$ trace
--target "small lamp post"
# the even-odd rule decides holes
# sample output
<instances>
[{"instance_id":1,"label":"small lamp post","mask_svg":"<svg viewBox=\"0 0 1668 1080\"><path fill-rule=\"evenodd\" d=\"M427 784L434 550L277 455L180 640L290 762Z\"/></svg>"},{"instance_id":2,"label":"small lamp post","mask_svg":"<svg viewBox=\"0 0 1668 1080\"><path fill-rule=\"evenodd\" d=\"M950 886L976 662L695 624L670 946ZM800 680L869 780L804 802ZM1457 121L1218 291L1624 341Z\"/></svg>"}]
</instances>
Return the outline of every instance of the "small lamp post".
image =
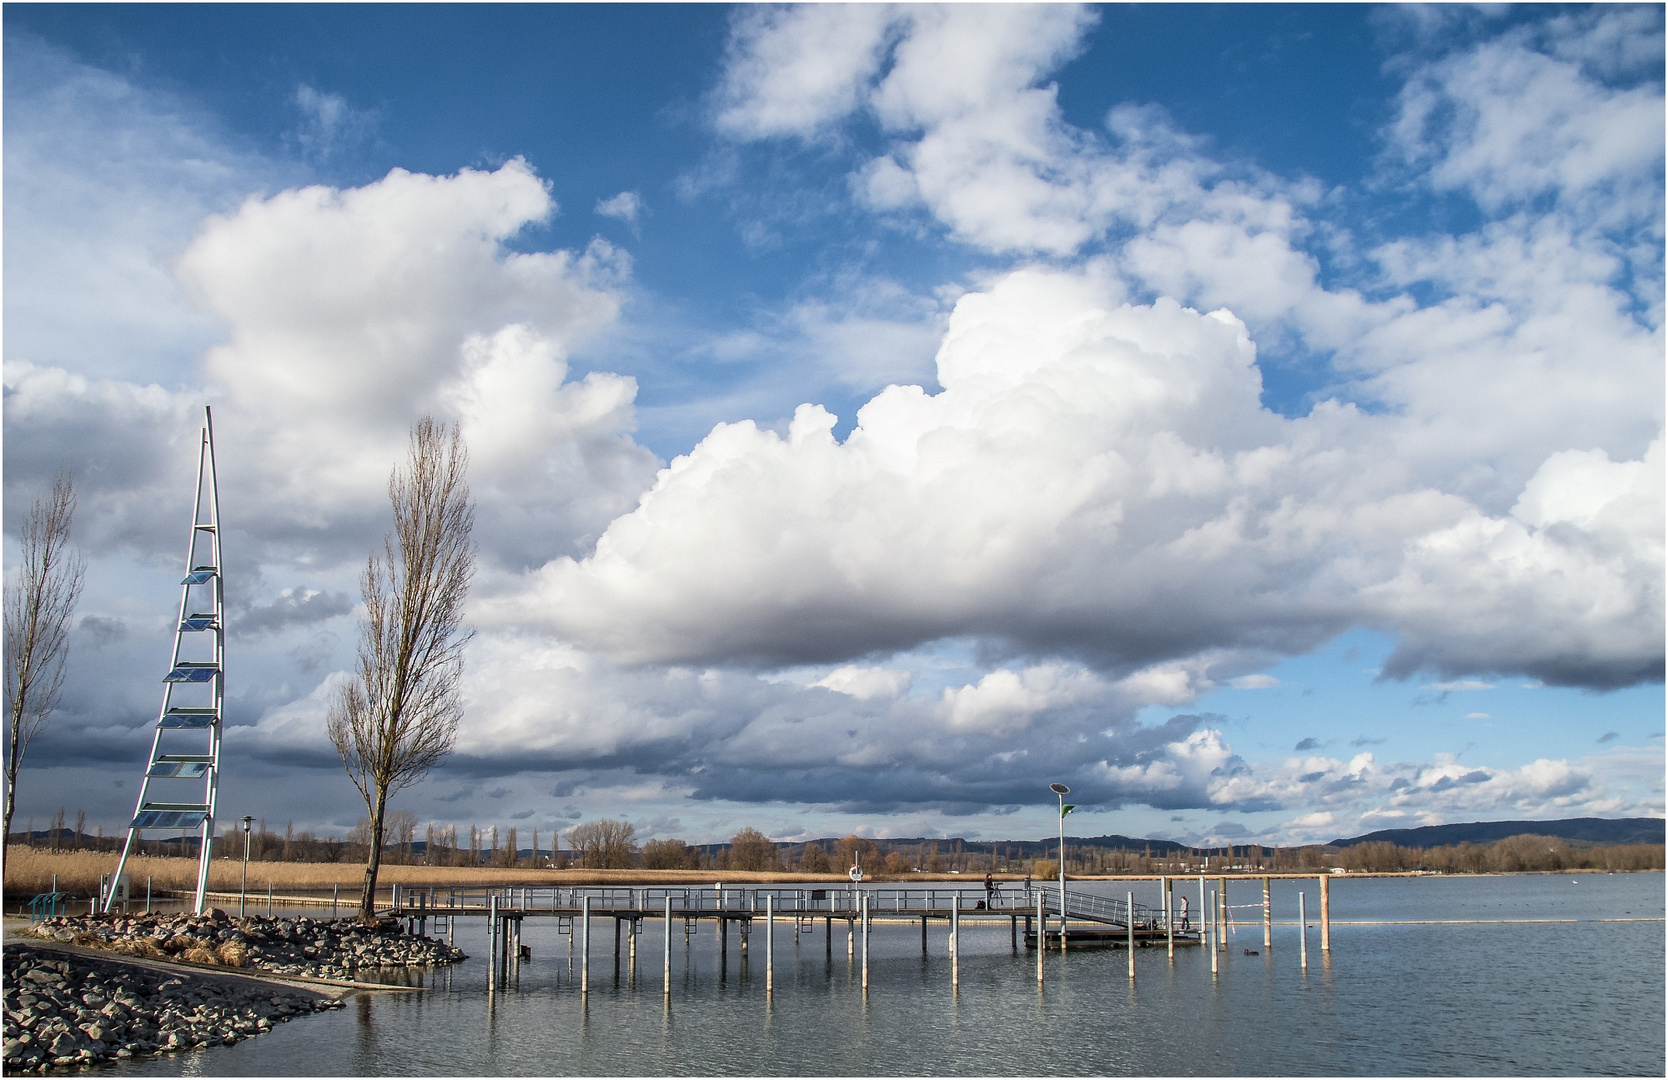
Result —
<instances>
[{"instance_id":1,"label":"small lamp post","mask_svg":"<svg viewBox=\"0 0 1668 1080\"><path fill-rule=\"evenodd\" d=\"M1057 796L1059 803L1059 835L1060 853L1059 880L1062 950L1065 946L1066 902L1065 884L1066 874L1065 869L1063 824L1065 815L1073 808L1064 804L1063 797L1070 792L1070 787L1061 783L1051 783L1050 788Z\"/></svg>"},{"instance_id":2,"label":"small lamp post","mask_svg":"<svg viewBox=\"0 0 1668 1080\"><path fill-rule=\"evenodd\" d=\"M241 819L245 838L240 886L239 918L245 917L247 876L247 867L250 851L250 843L252 816L246 815Z\"/></svg>"}]
</instances>

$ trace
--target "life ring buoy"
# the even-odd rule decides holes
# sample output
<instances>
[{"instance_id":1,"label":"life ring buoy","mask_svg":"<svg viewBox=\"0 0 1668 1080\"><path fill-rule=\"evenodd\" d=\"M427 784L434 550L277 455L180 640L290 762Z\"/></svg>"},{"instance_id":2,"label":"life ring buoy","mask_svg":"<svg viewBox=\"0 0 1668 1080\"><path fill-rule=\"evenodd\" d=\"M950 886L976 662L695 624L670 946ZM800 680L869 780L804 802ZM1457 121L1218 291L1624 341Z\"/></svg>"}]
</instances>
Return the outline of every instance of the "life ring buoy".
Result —
<instances>
[{"instance_id":1,"label":"life ring buoy","mask_svg":"<svg viewBox=\"0 0 1668 1080\"><path fill-rule=\"evenodd\" d=\"M859 865L853 865L848 872L848 876L853 883L860 883L863 878L863 871Z\"/></svg>"}]
</instances>

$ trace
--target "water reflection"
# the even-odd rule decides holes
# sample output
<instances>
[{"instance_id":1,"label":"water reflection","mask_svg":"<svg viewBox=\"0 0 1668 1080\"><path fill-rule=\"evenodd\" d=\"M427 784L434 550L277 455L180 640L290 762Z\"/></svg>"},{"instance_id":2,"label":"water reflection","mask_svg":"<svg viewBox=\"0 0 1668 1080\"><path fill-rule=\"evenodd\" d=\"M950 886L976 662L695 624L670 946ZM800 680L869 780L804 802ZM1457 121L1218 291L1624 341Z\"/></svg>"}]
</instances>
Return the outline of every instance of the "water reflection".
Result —
<instances>
[{"instance_id":1,"label":"water reflection","mask_svg":"<svg viewBox=\"0 0 1668 1080\"><path fill-rule=\"evenodd\" d=\"M1217 979L1202 949L1138 949L1133 987L1125 951L1049 953L1045 988L1037 989L1033 951L1014 947L1006 920L962 924L959 987L952 988L944 938L935 934L923 959L918 923L877 924L870 943L871 988L863 993L855 954L841 969L827 940L777 950L774 995L740 963L730 971L710 927L691 941L669 997L659 980L660 926L647 937L643 985L624 979L579 994L575 967L550 919L527 920L526 939L534 951L509 985L489 995L483 956L431 975L427 994L359 994L353 1008L281 1025L273 1034L198 1056L134 1062L107 1072L180 1075L194 1068L217 1074L654 1074L672 1072L796 1074L1053 1073L1067 1074L1663 1073L1663 923L1576 923L1499 926L1367 925L1439 914L1460 904L1539 916L1565 901L1552 885L1527 878L1490 882L1356 881L1333 885L1333 953L1314 949L1307 975L1300 969L1296 919L1274 924L1271 947L1263 949L1260 921L1242 924L1231 948L1217 953ZM1662 878L1658 875L1609 885L1609 896L1583 897L1585 919L1662 908ZM1276 884L1276 911L1296 914L1295 891ZM1548 1022L1541 1000L1580 1022ZM1246 1039L1246 1032L1277 1032L1280 1038Z\"/></svg>"}]
</instances>

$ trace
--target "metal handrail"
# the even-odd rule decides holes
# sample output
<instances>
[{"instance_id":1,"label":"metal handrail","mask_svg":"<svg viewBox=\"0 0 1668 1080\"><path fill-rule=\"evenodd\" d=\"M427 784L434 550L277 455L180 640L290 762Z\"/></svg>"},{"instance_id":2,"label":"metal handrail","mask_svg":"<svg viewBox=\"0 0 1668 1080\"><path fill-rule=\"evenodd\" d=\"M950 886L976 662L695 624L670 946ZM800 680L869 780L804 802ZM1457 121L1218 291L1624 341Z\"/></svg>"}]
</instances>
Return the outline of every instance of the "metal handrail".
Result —
<instances>
[{"instance_id":1,"label":"metal handrail","mask_svg":"<svg viewBox=\"0 0 1668 1080\"><path fill-rule=\"evenodd\" d=\"M1046 914L1060 915L1059 893L1053 888L1027 890L1020 887L897 888L830 885L823 887L750 886L490 886L401 889L393 911L419 915L434 910L487 910L496 898L498 910L577 910L587 897L594 912L637 912L644 916L662 915L670 898L673 914L712 914L763 915L768 897L772 910L783 915L811 916L832 914L848 917L860 907L860 897L867 896L873 915L941 915L959 903L961 911L970 913L982 910L1016 915L1034 913L1039 896ZM1066 892L1066 917L1124 925L1129 916L1127 900L1070 889ZM1134 904L1137 929L1164 929L1166 916L1163 908ZM1177 911L1176 925L1185 928L1187 922Z\"/></svg>"}]
</instances>

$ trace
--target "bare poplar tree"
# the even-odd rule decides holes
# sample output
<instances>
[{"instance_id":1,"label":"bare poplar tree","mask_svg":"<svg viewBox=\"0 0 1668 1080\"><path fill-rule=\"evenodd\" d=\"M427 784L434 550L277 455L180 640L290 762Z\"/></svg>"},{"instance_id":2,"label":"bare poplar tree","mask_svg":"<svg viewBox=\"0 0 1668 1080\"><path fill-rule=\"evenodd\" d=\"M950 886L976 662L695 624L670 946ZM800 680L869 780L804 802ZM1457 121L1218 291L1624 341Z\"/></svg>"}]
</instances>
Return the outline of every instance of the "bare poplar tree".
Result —
<instances>
[{"instance_id":1,"label":"bare poplar tree","mask_svg":"<svg viewBox=\"0 0 1668 1080\"><path fill-rule=\"evenodd\" d=\"M371 554L360 583L364 607L355 677L342 686L328 716L328 732L369 812L368 858L360 907L361 918L371 920L390 795L420 779L452 749L462 710L460 688L464 647L472 633L461 620L474 565L473 508L465 478L468 455L458 428L424 417L412 428L408 462L393 471L388 485L395 526L385 538L383 555Z\"/></svg>"},{"instance_id":2,"label":"bare poplar tree","mask_svg":"<svg viewBox=\"0 0 1668 1080\"><path fill-rule=\"evenodd\" d=\"M76 502L71 478L66 474L55 480L51 493L34 501L20 533L20 563L15 580L7 584L4 596L4 675L8 720L5 774L4 845L9 845L19 769L28 744L42 731L59 701L67 656L71 618L84 584L85 558L67 547Z\"/></svg>"}]
</instances>

